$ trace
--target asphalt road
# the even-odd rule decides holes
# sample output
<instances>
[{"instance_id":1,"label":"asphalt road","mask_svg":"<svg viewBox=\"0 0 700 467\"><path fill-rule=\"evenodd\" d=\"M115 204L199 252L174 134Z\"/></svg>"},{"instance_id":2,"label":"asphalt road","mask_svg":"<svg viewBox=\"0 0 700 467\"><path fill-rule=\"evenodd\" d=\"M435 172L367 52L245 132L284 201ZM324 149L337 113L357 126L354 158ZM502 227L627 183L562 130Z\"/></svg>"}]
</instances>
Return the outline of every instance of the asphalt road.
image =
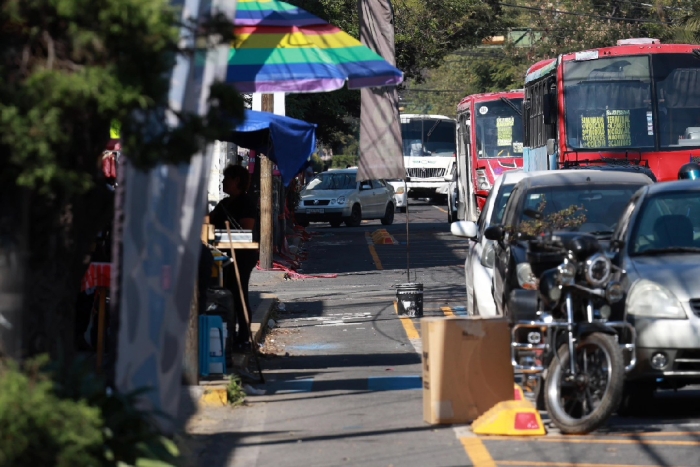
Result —
<instances>
[{"instance_id":1,"label":"asphalt road","mask_svg":"<svg viewBox=\"0 0 700 467\"><path fill-rule=\"evenodd\" d=\"M269 333L262 349L266 384L255 386L265 393L248 397L248 405L222 415L200 434L212 448L199 464L210 466L416 466L537 467L700 466L700 391L687 390L660 394L644 418L613 418L606 428L588 436L562 436L550 428L547 436L535 438L474 437L467 427L433 426L423 423L419 320L399 319L394 310L395 285L407 282L407 268L411 273L410 280L424 284L424 316L464 313L465 297L463 267L465 240L450 236L445 207L418 202L411 206L409 235L406 231L405 214L397 214L393 226L383 227L379 221L366 222L356 228L311 224L314 238L304 246L309 255L301 270L305 275L327 277L285 281L279 273L253 272L251 291L276 293L284 307L276 315L279 327ZM399 244L374 244L372 234L384 227Z\"/></svg>"}]
</instances>

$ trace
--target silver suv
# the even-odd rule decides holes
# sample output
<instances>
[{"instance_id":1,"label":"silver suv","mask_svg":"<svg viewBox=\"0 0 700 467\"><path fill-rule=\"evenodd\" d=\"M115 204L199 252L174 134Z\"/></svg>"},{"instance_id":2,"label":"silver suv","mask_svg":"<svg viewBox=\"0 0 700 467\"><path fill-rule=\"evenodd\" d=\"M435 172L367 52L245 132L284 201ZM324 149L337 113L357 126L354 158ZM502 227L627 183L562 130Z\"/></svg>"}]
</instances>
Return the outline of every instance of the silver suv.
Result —
<instances>
[{"instance_id":1,"label":"silver suv","mask_svg":"<svg viewBox=\"0 0 700 467\"><path fill-rule=\"evenodd\" d=\"M295 210L295 216L298 223L303 226L307 226L311 222L328 222L333 227L339 227L344 221L347 226L359 226L362 220L375 219L380 219L383 225L391 225L394 219L395 205L393 188L383 180L371 180L360 182L356 181L357 169L342 169L324 172L319 174L302 190L300 202Z\"/></svg>"}]
</instances>

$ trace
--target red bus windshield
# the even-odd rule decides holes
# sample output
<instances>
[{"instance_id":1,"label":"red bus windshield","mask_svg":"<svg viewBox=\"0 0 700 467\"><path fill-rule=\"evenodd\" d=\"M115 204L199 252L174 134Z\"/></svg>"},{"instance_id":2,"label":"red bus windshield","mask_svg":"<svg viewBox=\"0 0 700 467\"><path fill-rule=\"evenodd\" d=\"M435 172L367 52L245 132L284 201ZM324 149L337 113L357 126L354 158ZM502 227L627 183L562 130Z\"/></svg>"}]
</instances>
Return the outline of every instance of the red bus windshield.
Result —
<instances>
[{"instance_id":1,"label":"red bus windshield","mask_svg":"<svg viewBox=\"0 0 700 467\"><path fill-rule=\"evenodd\" d=\"M479 158L522 157L523 153L523 127L522 116L515 110L522 108L522 98L508 99L504 99L484 102L475 104L476 139L477 154Z\"/></svg>"},{"instance_id":2,"label":"red bus windshield","mask_svg":"<svg viewBox=\"0 0 700 467\"><path fill-rule=\"evenodd\" d=\"M573 61L564 63L564 91L567 144L570 148L603 150L614 149L667 150L690 148L700 148L700 61L689 54L653 54L599 59L587 61Z\"/></svg>"}]
</instances>

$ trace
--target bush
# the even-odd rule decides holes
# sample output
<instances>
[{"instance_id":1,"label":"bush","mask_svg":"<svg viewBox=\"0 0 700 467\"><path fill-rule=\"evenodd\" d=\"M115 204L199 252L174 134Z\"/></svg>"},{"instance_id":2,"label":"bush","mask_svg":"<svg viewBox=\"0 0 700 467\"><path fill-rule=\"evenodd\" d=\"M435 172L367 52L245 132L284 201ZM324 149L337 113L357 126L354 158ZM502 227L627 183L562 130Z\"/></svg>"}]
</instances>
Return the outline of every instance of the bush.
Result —
<instances>
[{"instance_id":1,"label":"bush","mask_svg":"<svg viewBox=\"0 0 700 467\"><path fill-rule=\"evenodd\" d=\"M90 406L87 402L81 400L61 399L54 392L54 384L46 375L38 371L38 362L34 361L25 373L20 372L15 364L7 364L0 368L0 466L27 467L44 466L71 467L104 465L101 460L103 444L102 428L103 424L99 408Z\"/></svg>"},{"instance_id":2,"label":"bush","mask_svg":"<svg viewBox=\"0 0 700 467\"><path fill-rule=\"evenodd\" d=\"M69 365L62 362L48 364L47 357L27 362L23 371L19 371L16 365L10 364L0 370L0 466L84 467L101 466L118 467L146 465L150 463L161 467L175 464L178 454L177 447L157 430L154 417L158 414L138 408L138 400L146 390L139 390L125 394L107 388L102 378L97 376L88 361L78 360Z\"/></svg>"}]
</instances>

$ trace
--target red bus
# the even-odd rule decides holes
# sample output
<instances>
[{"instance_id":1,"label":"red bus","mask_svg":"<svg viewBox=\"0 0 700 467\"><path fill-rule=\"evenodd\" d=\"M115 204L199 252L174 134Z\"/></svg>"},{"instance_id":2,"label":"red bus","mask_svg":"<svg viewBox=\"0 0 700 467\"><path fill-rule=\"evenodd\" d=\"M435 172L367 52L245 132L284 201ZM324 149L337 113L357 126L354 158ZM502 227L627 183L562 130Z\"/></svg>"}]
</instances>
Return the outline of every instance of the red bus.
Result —
<instances>
[{"instance_id":1,"label":"red bus","mask_svg":"<svg viewBox=\"0 0 700 467\"><path fill-rule=\"evenodd\" d=\"M523 137L522 105L524 94L522 90L500 92L466 96L458 105L457 112L458 117L457 174L455 187L456 195L451 192L448 220L476 220L497 177L503 172L523 167Z\"/></svg>"},{"instance_id":2,"label":"red bus","mask_svg":"<svg viewBox=\"0 0 700 467\"><path fill-rule=\"evenodd\" d=\"M629 39L620 41L614 46L561 55L556 58L538 62L527 71L525 83L525 99L523 107L525 149L524 154L525 170L547 170L594 164L640 165L651 169L658 181L676 180L679 169L683 164L700 157L700 51L698 45L662 44L657 39Z\"/></svg>"}]
</instances>

